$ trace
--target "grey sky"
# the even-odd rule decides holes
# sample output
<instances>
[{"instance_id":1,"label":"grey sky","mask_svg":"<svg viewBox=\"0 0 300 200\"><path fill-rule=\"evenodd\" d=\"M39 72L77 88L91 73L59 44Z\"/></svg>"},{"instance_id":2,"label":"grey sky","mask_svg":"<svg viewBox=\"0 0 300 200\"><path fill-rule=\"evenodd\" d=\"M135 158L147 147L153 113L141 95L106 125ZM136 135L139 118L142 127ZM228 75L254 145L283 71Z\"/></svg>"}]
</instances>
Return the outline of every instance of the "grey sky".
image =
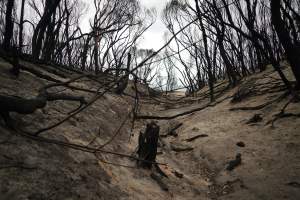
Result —
<instances>
[{"instance_id":1,"label":"grey sky","mask_svg":"<svg viewBox=\"0 0 300 200\"><path fill-rule=\"evenodd\" d=\"M161 14L164 7L168 0L140 0L141 4L147 8L156 8L157 12L157 19L155 23L145 34L143 39L141 42L141 48L152 48L156 50L160 48L163 44L164 43L163 38L164 32L167 30L161 19Z\"/></svg>"},{"instance_id":2,"label":"grey sky","mask_svg":"<svg viewBox=\"0 0 300 200\"><path fill-rule=\"evenodd\" d=\"M167 30L164 25L161 19L161 14L164 7L168 0L139 0L142 6L143 6L150 9L151 8L155 8L157 12L157 18L156 22L152 26L152 27L145 32L142 39L139 42L139 47L141 48L148 49L152 49L156 50L160 48L163 44L164 43L163 38L164 32ZM94 16L93 0L85 0L84 2L88 4L89 8L88 9L85 17L84 20L82 20L81 24L83 31L88 31L90 27L89 24L89 19L90 19Z\"/></svg>"}]
</instances>

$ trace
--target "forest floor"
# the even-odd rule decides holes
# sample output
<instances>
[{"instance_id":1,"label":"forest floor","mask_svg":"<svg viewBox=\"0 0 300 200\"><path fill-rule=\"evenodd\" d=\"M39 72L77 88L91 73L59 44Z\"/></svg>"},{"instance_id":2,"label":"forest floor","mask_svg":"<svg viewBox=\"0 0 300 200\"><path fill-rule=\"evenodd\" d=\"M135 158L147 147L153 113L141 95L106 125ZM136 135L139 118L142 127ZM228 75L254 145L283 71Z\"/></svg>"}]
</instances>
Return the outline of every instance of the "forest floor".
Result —
<instances>
[{"instance_id":1,"label":"forest floor","mask_svg":"<svg viewBox=\"0 0 300 200\"><path fill-rule=\"evenodd\" d=\"M93 154L24 137L5 127L1 119L0 124L0 199L6 200L75 199L158 199L197 199L201 200L218 199L255 200L259 199L270 200L284 199L295 200L300 198L300 117L300 104L292 101L285 94L284 86L270 66L266 71L247 77L236 88L228 88L226 80L216 84L216 103L210 103L207 87L200 91L197 96L183 98L181 92L154 98L141 96L139 118L154 118L137 120L133 130L129 118L115 139L102 149L125 154L132 155L136 150L139 132L149 121L154 120L160 125L160 137L157 162L168 164L159 166L168 177L160 177L159 181L151 176L154 170L138 169L134 160L105 153ZM111 139L122 122L126 120L133 106L133 99L125 95L107 93L93 105L60 126L43 133L40 137L79 144L85 146L98 148ZM50 125L67 116L69 111L75 109L78 104L64 101L49 102L47 107L30 115L12 114L17 128L31 132ZM8 72L10 65L1 60L0 65L0 93L25 97L29 98L35 96L40 88L50 82L23 71L18 79L11 77ZM60 76L48 73L51 66L41 66L24 62L24 64L52 77L65 81L76 75L70 72L62 72L67 76ZM239 152L241 156L241 164L231 171L226 170L229 161L233 160ZM86 81L74 83L75 87L96 89L96 84ZM64 89L63 93L83 95L88 99L93 98L92 94ZM288 102L290 102L285 109L285 115L272 123L272 121ZM289 69L285 67L284 72L292 80ZM238 101L233 103L232 98L240 94ZM130 85L126 93L134 93ZM147 93L144 87L140 86L141 93ZM62 92L61 87L55 92ZM176 130L170 131L177 126Z\"/></svg>"}]
</instances>

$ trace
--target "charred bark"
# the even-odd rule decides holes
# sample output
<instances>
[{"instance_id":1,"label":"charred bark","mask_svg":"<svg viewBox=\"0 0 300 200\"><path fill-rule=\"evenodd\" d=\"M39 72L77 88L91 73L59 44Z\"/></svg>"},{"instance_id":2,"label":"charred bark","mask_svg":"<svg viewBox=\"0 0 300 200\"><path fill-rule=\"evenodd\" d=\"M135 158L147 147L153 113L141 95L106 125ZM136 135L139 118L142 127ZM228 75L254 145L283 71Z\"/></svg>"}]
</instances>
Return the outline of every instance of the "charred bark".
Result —
<instances>
[{"instance_id":1,"label":"charred bark","mask_svg":"<svg viewBox=\"0 0 300 200\"><path fill-rule=\"evenodd\" d=\"M126 74L122 77L120 81L118 81L116 91L117 94L122 94L127 87L129 79L129 73L131 61L131 55L132 54L128 53L127 63L127 67Z\"/></svg>"},{"instance_id":2,"label":"charred bark","mask_svg":"<svg viewBox=\"0 0 300 200\"><path fill-rule=\"evenodd\" d=\"M80 96L78 97L65 94L52 94L47 92L46 88L42 88L37 96L33 98L29 99L24 98L16 96L2 95L0 95L0 114L9 128L14 128L14 126L10 117L10 112L15 112L21 114L31 114L33 113L38 109L44 108L47 104L47 101L53 101L60 100L73 101L80 102L80 106L87 103L84 97Z\"/></svg>"},{"instance_id":3,"label":"charred bark","mask_svg":"<svg viewBox=\"0 0 300 200\"><path fill-rule=\"evenodd\" d=\"M300 46L297 44L293 44L292 40L283 20L281 16L280 5L281 5L280 0L272 0L271 3L271 12L272 16L271 18L277 34L279 38L280 42L284 48L287 56L288 62L289 60L294 75L296 79L296 88L300 90L300 56L299 54L300 50Z\"/></svg>"},{"instance_id":4,"label":"charred bark","mask_svg":"<svg viewBox=\"0 0 300 200\"><path fill-rule=\"evenodd\" d=\"M42 43L44 39L44 34L47 28L51 21L51 18L56 9L60 2L60 0L57 0L53 1L47 0L44 13L35 30L32 38L32 54L35 59L38 59L40 56L41 51L42 47Z\"/></svg>"},{"instance_id":5,"label":"charred bark","mask_svg":"<svg viewBox=\"0 0 300 200\"><path fill-rule=\"evenodd\" d=\"M24 16L25 0L22 0L21 7L20 21L19 28L19 51L20 55L22 53L23 43L23 32Z\"/></svg>"},{"instance_id":6,"label":"charred bark","mask_svg":"<svg viewBox=\"0 0 300 200\"><path fill-rule=\"evenodd\" d=\"M210 91L210 101L212 102L215 100L214 95L214 82L213 84L214 79L212 71L212 67L210 57L209 55L208 44L206 32L202 19L202 15L199 4L198 0L195 0L196 6L197 15L200 25L200 26L202 33L204 47L204 51L207 62L208 82L209 87Z\"/></svg>"},{"instance_id":7,"label":"charred bark","mask_svg":"<svg viewBox=\"0 0 300 200\"><path fill-rule=\"evenodd\" d=\"M10 49L11 44L11 40L13 36L13 32L14 24L12 18L12 14L14 6L15 1L13 0L8 0L6 6L5 27L4 40L3 45L3 49L7 51Z\"/></svg>"},{"instance_id":8,"label":"charred bark","mask_svg":"<svg viewBox=\"0 0 300 200\"><path fill-rule=\"evenodd\" d=\"M140 161L139 160L138 165L145 168L151 168L153 163L155 162L157 153L157 148L159 136L159 132L160 128L155 122L148 123L146 128L145 133L141 132L138 139L139 143L137 154L138 154L138 158L146 161Z\"/></svg>"}]
</instances>

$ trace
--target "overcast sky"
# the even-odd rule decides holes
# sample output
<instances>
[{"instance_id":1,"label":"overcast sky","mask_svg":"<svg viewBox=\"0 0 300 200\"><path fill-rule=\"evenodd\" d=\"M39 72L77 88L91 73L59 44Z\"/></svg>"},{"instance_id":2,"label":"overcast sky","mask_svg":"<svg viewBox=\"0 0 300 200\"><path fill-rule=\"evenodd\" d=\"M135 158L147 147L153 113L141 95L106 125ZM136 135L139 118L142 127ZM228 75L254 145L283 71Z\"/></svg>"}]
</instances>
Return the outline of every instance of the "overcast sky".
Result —
<instances>
[{"instance_id":1,"label":"overcast sky","mask_svg":"<svg viewBox=\"0 0 300 200\"><path fill-rule=\"evenodd\" d=\"M152 49L156 50L160 48L163 44L164 43L163 38L164 32L167 31L161 19L161 14L164 7L168 0L139 0L142 6L143 6L149 9L151 8L155 8L157 12L157 18L156 22L152 26L152 27L145 32L142 39L139 42L139 47L141 48L148 49ZM81 24L83 31L85 32L89 31L90 28L89 23L89 19L93 18L94 13L93 0L86 0L85 2L90 5L89 6L86 16L82 21Z\"/></svg>"},{"instance_id":2,"label":"overcast sky","mask_svg":"<svg viewBox=\"0 0 300 200\"><path fill-rule=\"evenodd\" d=\"M161 14L164 7L168 0L140 0L141 4L147 8L156 8L157 12L157 19L155 23L144 35L144 37L142 41L141 42L141 48L152 48L156 50L160 48L163 44L164 43L163 38L164 32L167 30L161 19Z\"/></svg>"}]
</instances>

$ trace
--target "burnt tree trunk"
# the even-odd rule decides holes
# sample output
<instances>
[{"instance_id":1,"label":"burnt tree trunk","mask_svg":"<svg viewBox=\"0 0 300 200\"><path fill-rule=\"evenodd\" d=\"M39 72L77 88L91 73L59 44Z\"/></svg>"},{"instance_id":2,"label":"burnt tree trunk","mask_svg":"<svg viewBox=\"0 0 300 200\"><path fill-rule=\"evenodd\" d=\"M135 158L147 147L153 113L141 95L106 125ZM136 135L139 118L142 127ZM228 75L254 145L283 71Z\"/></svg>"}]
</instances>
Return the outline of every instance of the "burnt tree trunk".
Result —
<instances>
[{"instance_id":1,"label":"burnt tree trunk","mask_svg":"<svg viewBox=\"0 0 300 200\"><path fill-rule=\"evenodd\" d=\"M271 15L272 22L274 26L279 39L286 53L288 61L289 61L294 75L296 79L297 85L297 89L299 89L300 87L300 53L299 55L300 50L300 46L297 44L293 44L292 40L283 20L281 16L280 5L281 5L280 0L272 0L271 3L271 11L272 17Z\"/></svg>"},{"instance_id":2,"label":"burnt tree trunk","mask_svg":"<svg viewBox=\"0 0 300 200\"><path fill-rule=\"evenodd\" d=\"M212 67L210 57L209 55L208 44L206 31L202 20L202 15L199 4L198 0L195 0L196 6L197 17L200 24L200 26L202 33L204 48L204 52L207 62L208 81L208 82L210 93L210 101L212 102L215 100L214 95L214 82L213 84L214 79L212 71Z\"/></svg>"},{"instance_id":3,"label":"burnt tree trunk","mask_svg":"<svg viewBox=\"0 0 300 200\"><path fill-rule=\"evenodd\" d=\"M90 42L92 38L92 36L88 35L88 36L84 44L83 49L81 56L81 70L83 71L87 70L86 69L87 55L88 53Z\"/></svg>"},{"instance_id":4,"label":"burnt tree trunk","mask_svg":"<svg viewBox=\"0 0 300 200\"><path fill-rule=\"evenodd\" d=\"M216 24L212 25L215 27L217 34L216 33L218 48L219 46L219 51L222 59L224 63L227 75L229 80L232 85L232 86L236 86L238 82L238 78L236 78L240 75L235 71L234 67L227 54L226 51L224 44L225 32L225 25L222 14L219 10L217 5L216 5L214 1L213 7L214 6L216 13L217 17L220 21L221 22L220 25Z\"/></svg>"},{"instance_id":5,"label":"burnt tree trunk","mask_svg":"<svg viewBox=\"0 0 300 200\"><path fill-rule=\"evenodd\" d=\"M12 19L12 15L14 4L14 0L8 0L6 6L5 26L4 40L3 45L3 49L7 51L8 50L10 49L11 41L11 40L13 36L13 32L14 24Z\"/></svg>"},{"instance_id":6,"label":"burnt tree trunk","mask_svg":"<svg viewBox=\"0 0 300 200\"><path fill-rule=\"evenodd\" d=\"M41 51L42 47L42 43L44 39L44 34L48 26L51 21L51 18L53 14L58 6L60 2L60 0L57 0L53 1L47 0L45 3L45 10L43 15L41 19L37 25L32 38L32 54L35 59L38 59L40 56Z\"/></svg>"},{"instance_id":7,"label":"burnt tree trunk","mask_svg":"<svg viewBox=\"0 0 300 200\"><path fill-rule=\"evenodd\" d=\"M157 153L157 146L159 137L159 133L160 127L154 122L148 123L146 128L145 133L141 132L138 140L139 144L137 153L139 159L144 160L138 162L138 165L145 168L151 168L153 163L155 162Z\"/></svg>"},{"instance_id":8,"label":"burnt tree trunk","mask_svg":"<svg viewBox=\"0 0 300 200\"><path fill-rule=\"evenodd\" d=\"M65 0L65 6L66 16L66 20L65 31L66 39L69 40L69 37L70 39L70 19L71 13L69 9L68 8L67 1ZM66 46L67 50L67 55L68 65L71 66L72 64L72 50L70 44L70 42L68 40L67 44L66 43L67 47Z\"/></svg>"},{"instance_id":9,"label":"burnt tree trunk","mask_svg":"<svg viewBox=\"0 0 300 200\"><path fill-rule=\"evenodd\" d=\"M279 63L276 59L273 54L272 47L269 43L268 38L267 38L259 32L256 30L250 30L248 31L252 33L250 35L246 33L242 30L234 25L230 10L228 5L227 5L225 0L222 0L225 9L226 15L229 21L229 26L234 29L243 36L248 39L252 42L255 47L256 44L261 52L261 53L272 65L274 69L278 74L290 92L292 92L292 88L290 83L283 72L282 71ZM242 15L243 15L243 12L238 12ZM263 45L260 44L261 41ZM249 29L249 25L247 28ZM266 47L261 47L264 46Z\"/></svg>"},{"instance_id":10,"label":"burnt tree trunk","mask_svg":"<svg viewBox=\"0 0 300 200\"><path fill-rule=\"evenodd\" d=\"M20 21L19 28L19 51L20 55L22 53L23 43L23 32L24 16L25 0L22 0L21 7Z\"/></svg>"},{"instance_id":11,"label":"burnt tree trunk","mask_svg":"<svg viewBox=\"0 0 300 200\"><path fill-rule=\"evenodd\" d=\"M127 67L125 75L121 78L121 80L117 82L116 93L118 94L122 94L127 87L129 79L130 66L131 62L131 55L132 54L128 53L127 62ZM116 73L119 73L119 71L117 71L121 69L117 69Z\"/></svg>"},{"instance_id":12,"label":"burnt tree trunk","mask_svg":"<svg viewBox=\"0 0 300 200\"><path fill-rule=\"evenodd\" d=\"M47 28L44 45L43 54L42 52L42 57L45 61L49 61L52 60L53 57L52 56L54 51L55 45L55 35L54 31L56 22L56 13L54 10L53 17L52 15L51 20L48 25Z\"/></svg>"}]
</instances>

